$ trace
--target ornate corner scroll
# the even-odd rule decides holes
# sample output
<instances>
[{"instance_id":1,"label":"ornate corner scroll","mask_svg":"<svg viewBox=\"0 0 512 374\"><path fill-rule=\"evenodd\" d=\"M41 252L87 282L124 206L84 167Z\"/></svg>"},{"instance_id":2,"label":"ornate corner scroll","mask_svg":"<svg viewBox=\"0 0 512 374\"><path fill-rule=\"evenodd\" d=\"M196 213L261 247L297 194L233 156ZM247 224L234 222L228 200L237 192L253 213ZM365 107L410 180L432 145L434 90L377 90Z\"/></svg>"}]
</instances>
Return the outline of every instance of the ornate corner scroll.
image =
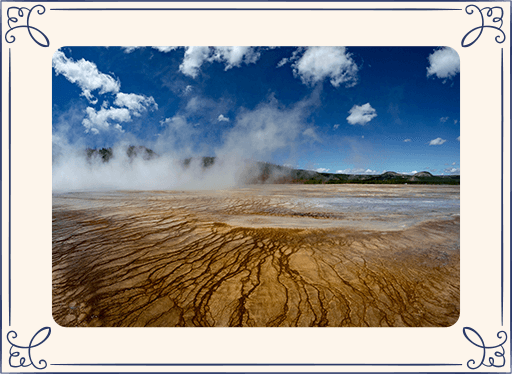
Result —
<instances>
[{"instance_id":1,"label":"ornate corner scroll","mask_svg":"<svg viewBox=\"0 0 512 374\"><path fill-rule=\"evenodd\" d=\"M474 345L482 349L482 358L479 364L477 365L474 359L469 360L467 363L468 368L473 369L477 369L481 366L490 367L504 367L506 361L505 358L505 350L503 346L507 340L507 335L505 331L501 331L497 333L498 339L504 339L500 344L492 346L486 346L481 336L473 329L469 327L463 327L463 333L466 338L470 342ZM472 332L476 336L479 341L474 341L468 336L468 332ZM487 350L493 350L493 355L487 357ZM495 363L495 357L500 359Z\"/></svg>"},{"instance_id":2,"label":"ornate corner scroll","mask_svg":"<svg viewBox=\"0 0 512 374\"><path fill-rule=\"evenodd\" d=\"M481 9L477 6L472 4L465 8L466 13L470 15L474 13L473 7L477 9L480 14L481 20L481 25L474 28L467 33L463 38L461 42L462 47L468 47L474 44L479 38L483 32L483 28L489 28L497 30L501 33L495 37L495 41L500 44L504 42L506 38L505 34L501 28L503 24L503 19L504 13L503 8L497 6L495 7L486 7ZM472 41L466 43L466 38L472 34ZM492 16L495 10L500 12L499 16ZM485 23L488 18L491 18L492 23L486 25ZM484 10L488 10L485 13L486 18L484 18ZM496 26L499 22L499 27ZM476 32L478 34L475 36Z\"/></svg>"},{"instance_id":3,"label":"ornate corner scroll","mask_svg":"<svg viewBox=\"0 0 512 374\"><path fill-rule=\"evenodd\" d=\"M16 339L18 334L14 331L9 331L7 334L7 339L11 346L9 353L9 365L14 368L23 367L33 366L37 369L45 369L47 366L47 362L44 360L39 360L37 363L42 366L37 366L32 357L32 349L38 347L47 340L50 335L51 331L51 327L45 327L37 331L30 341L28 346L17 345L10 340L12 339ZM26 350L22 356L20 350ZM27 361L27 357L28 355L28 363Z\"/></svg>"},{"instance_id":4,"label":"ornate corner scroll","mask_svg":"<svg viewBox=\"0 0 512 374\"><path fill-rule=\"evenodd\" d=\"M27 28L29 34L32 39L40 46L45 47L49 47L50 43L48 39L45 34L35 27L30 25L30 17L33 11L37 8L37 14L41 15L45 13L45 7L42 5L36 5L30 9L23 7L9 7L7 11L7 21L9 29L5 35L5 41L8 43L13 43L16 39L14 35L9 35L13 30L21 28ZM27 24L15 26L15 24L22 20L24 20ZM13 10L17 10L13 16L10 15L11 11L15 11ZM39 41L40 37L44 38L44 43ZM28 12L25 19L25 11L29 11ZM35 36L35 35L39 37L37 38Z\"/></svg>"}]
</instances>

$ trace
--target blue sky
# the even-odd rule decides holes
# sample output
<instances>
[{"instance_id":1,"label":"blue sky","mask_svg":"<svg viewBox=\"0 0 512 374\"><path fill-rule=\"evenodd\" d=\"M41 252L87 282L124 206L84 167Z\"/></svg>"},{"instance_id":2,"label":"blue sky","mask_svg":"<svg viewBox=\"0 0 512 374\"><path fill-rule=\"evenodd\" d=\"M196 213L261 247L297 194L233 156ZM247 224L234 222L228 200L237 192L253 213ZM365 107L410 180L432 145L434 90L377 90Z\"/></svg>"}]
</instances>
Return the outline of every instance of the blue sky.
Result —
<instances>
[{"instance_id":1,"label":"blue sky","mask_svg":"<svg viewBox=\"0 0 512 374\"><path fill-rule=\"evenodd\" d=\"M317 171L378 174L387 171L407 173L423 171L446 175L460 173L460 79L458 54L450 48L432 47L136 47L63 47L53 57L53 150L109 147L118 144L144 145L160 154L170 153L177 157L235 155L240 158L261 160Z\"/></svg>"}]
</instances>

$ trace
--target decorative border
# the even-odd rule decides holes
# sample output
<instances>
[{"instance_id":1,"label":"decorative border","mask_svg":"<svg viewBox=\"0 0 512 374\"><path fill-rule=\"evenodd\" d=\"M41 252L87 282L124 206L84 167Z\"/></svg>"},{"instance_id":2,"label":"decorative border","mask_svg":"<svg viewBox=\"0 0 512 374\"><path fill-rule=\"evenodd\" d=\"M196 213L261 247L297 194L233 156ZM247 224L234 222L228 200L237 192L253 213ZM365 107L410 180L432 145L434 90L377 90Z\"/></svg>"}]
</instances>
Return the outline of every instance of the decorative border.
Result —
<instances>
[{"instance_id":1,"label":"decorative border","mask_svg":"<svg viewBox=\"0 0 512 374\"><path fill-rule=\"evenodd\" d=\"M38 367L31 357L32 349L38 347L47 340L51 333L51 327L44 327L37 332L32 338L28 346L24 346L18 345L12 342L10 338L9 334L12 334L12 339L16 339L18 334L14 331L9 331L7 334L7 339L11 346L9 353L9 365L14 368L33 366L37 369L45 369L47 366L47 362L44 360L40 360L37 362L43 366ZM12 359L20 356L20 350L26 349L29 361L29 363L25 364L27 358L23 356L18 359L19 363L18 365L12 363ZM44 330L47 334L38 342L34 343L34 341L39 334L43 332ZM14 348L19 349L15 350Z\"/></svg>"},{"instance_id":2,"label":"decorative border","mask_svg":"<svg viewBox=\"0 0 512 374\"><path fill-rule=\"evenodd\" d=\"M505 34L501 28L503 25L503 19L504 13L503 8L499 7L486 7L481 9L477 6L473 4L469 4L465 9L466 13L470 15L474 13L473 9L469 8L475 8L479 11L481 19L481 25L474 28L467 33L463 38L461 42L462 47L468 47L474 44L479 38L482 34L484 28L490 28L495 29L501 32L501 35L497 35L495 38L495 41L500 44L504 42L506 38ZM493 10L498 9L501 11L501 16L492 18L492 22L495 23L500 22L500 26L498 27L491 25L486 25L485 22L484 16L482 12L483 10L487 10L486 16L490 18L493 14ZM465 42L466 38L473 33L478 30L478 34L475 39L471 42L467 44ZM504 40L499 40L500 36L502 36Z\"/></svg>"},{"instance_id":3,"label":"decorative border","mask_svg":"<svg viewBox=\"0 0 512 374\"><path fill-rule=\"evenodd\" d=\"M21 28L27 28L29 34L32 39L40 46L45 47L49 47L50 43L48 39L45 34L38 29L30 25L30 17L33 10L37 8L43 8L37 10L37 14L41 15L45 13L46 9L43 5L38 4L29 9L25 7L9 7L7 11L7 24L9 28L5 35L5 41L8 43L13 43L16 39L14 35L9 35L10 32L16 29ZM24 10L28 10L28 14L26 18L26 25L11 26L11 22L15 24L18 22L18 18L14 16L11 17L9 14L11 10L18 10L17 15L18 17L23 18L24 16ZM38 41L33 35L32 30L36 31L39 35L43 37L46 43L44 44Z\"/></svg>"},{"instance_id":4,"label":"decorative border","mask_svg":"<svg viewBox=\"0 0 512 374\"><path fill-rule=\"evenodd\" d=\"M284 366L312 366L321 367L330 366L340 367L344 366L371 367L385 366L410 367L463 366L459 363L401 363L393 364L375 363L371 364L361 363L343 364L339 363L325 364L318 364L306 363L302 364L286 363L234 363L222 364L214 363L194 364L186 363L164 364L138 363L127 364L123 363L55 363L50 366L151 366L188 367L193 366L200 367L209 366L213 367L224 366L228 367L239 366L255 367ZM383 8L363 9L351 8L347 9L339 8L289 8L188 8L52 8L49 10L64 11L146 11L179 10L238 11L244 10L303 11L351 11L355 10L364 11L428 11L461 10L463 9L425 8ZM504 367L506 361L504 345L508 338L505 331L498 332L497 337L504 340L499 344L494 346L486 346L483 340L476 330L469 327L463 327L463 334L469 342L482 349L483 357L477 367L475 360L471 359L466 364L472 370L477 369L481 366L492 367ZM32 338L28 346L15 345L10 339L17 339L17 334L14 330L7 333L7 340L11 344L9 361L9 365L14 368L33 366L37 369L44 369L48 366L46 360L39 360L40 368L32 361L31 350L39 346L47 340L51 333L50 327L42 327ZM497 29L502 34L495 37L495 42L502 44L506 39L505 33L501 29L503 22L503 7L487 7L481 9L472 4L465 8L466 14L473 14L473 10L467 10L471 7L476 8L480 13L482 24L469 31L463 38L460 44L464 47L470 47L478 40L485 28ZM503 327L504 299L504 210L503 206L504 188L504 81L503 52L503 47L501 53L501 323ZM9 326L11 326L11 196L11 126L12 122L11 111L12 102L11 97L11 50L9 49L8 119L9 139L9 188L8 259L9 281L8 289L9 319ZM5 35L6 43L12 43L17 39L12 35L8 36L12 39L7 40L8 34L13 30L19 28L27 28L30 36L37 44L43 47L48 47L50 43L46 35L36 28L29 25L29 19L32 11L37 7L41 7L43 11L36 11L40 15L46 11L43 5L36 5L30 9L26 8L9 7L7 15L11 9L18 9L18 17L24 17L23 10L28 10L26 25L12 27L10 23L18 22L17 18L8 16L8 30ZM500 26L485 25L482 11L487 10L486 17L492 17L493 9L501 9L501 16L492 18L493 23L500 22ZM14 348L27 350L29 361L26 365L26 357L19 358L19 365L12 365L12 358L20 357L20 352ZM495 364L494 357L487 357L485 351L494 349L494 356L503 359L502 365ZM36 31L45 39L46 44L39 43L30 30ZM466 38L477 31L479 32L475 39L469 43L465 43ZM473 332L478 338L480 343L474 341L468 336L468 332ZM35 338L43 332L47 333L39 342L34 343ZM293 0L297 2L310 0ZM249 2L258 0L244 0ZM487 358L488 364L483 362ZM325 0L334 2L338 0ZM499 40L501 35L504 40Z\"/></svg>"},{"instance_id":5,"label":"decorative border","mask_svg":"<svg viewBox=\"0 0 512 374\"><path fill-rule=\"evenodd\" d=\"M501 331L496 334L499 339L505 339L500 344L493 346L486 346L483 340L479 334L473 329L469 327L464 327L463 332L464 336L474 345L482 349L482 358L480 362L477 366L471 366L476 363L474 359L470 359L467 363L468 368L473 370L477 369L481 366L490 367L504 367L506 362L505 356L505 351L503 347L504 344L507 340L507 335L505 331ZM501 358L503 363L500 365L495 363L494 357L487 357L488 362L489 364L484 363L486 356L487 350L492 350L490 349L494 350L494 356ZM480 343L476 343L469 337L467 333L469 331L473 332L479 339ZM497 349L501 347L501 352ZM504 335L504 337L501 336Z\"/></svg>"},{"instance_id":6,"label":"decorative border","mask_svg":"<svg viewBox=\"0 0 512 374\"><path fill-rule=\"evenodd\" d=\"M12 102L11 95L11 87L12 83L11 72L11 51L9 48L9 78L8 107L8 128L9 134L8 138L9 162L9 175L8 182L9 180L8 202L9 202L8 211L9 216L8 219L8 276L9 280L8 287L9 326L11 326L11 293L12 295L11 288L11 241L12 237L11 232L11 171L11 115L12 112L11 107Z\"/></svg>"},{"instance_id":7,"label":"decorative border","mask_svg":"<svg viewBox=\"0 0 512 374\"><path fill-rule=\"evenodd\" d=\"M203 11L444 11L463 10L460 8L52 8L49 10L60 11L194 11L198 10Z\"/></svg>"},{"instance_id":8,"label":"decorative border","mask_svg":"<svg viewBox=\"0 0 512 374\"><path fill-rule=\"evenodd\" d=\"M504 196L504 131L504 74L503 51L503 47L501 50L501 325L503 328L504 308L504 210L503 206ZM512 141L512 135L511 138Z\"/></svg>"}]
</instances>

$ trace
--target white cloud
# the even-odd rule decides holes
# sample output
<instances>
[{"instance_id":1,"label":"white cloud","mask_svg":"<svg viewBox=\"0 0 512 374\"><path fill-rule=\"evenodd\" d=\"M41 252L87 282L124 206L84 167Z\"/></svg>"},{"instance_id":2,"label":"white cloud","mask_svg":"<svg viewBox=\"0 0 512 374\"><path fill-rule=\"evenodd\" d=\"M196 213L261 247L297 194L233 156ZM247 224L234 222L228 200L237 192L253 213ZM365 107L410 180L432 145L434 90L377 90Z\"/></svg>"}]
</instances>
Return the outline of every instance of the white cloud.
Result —
<instances>
[{"instance_id":1,"label":"white cloud","mask_svg":"<svg viewBox=\"0 0 512 374\"><path fill-rule=\"evenodd\" d=\"M209 47L193 46L189 47L186 47L184 58L182 63L178 69L184 74L195 78L198 74L202 65L208 58L210 54L210 50Z\"/></svg>"},{"instance_id":2,"label":"white cloud","mask_svg":"<svg viewBox=\"0 0 512 374\"><path fill-rule=\"evenodd\" d=\"M99 94L111 93L116 95L113 105L123 108L109 107L109 102L104 100L99 111L91 107L86 108L86 117L82 122L86 133L98 134L100 131L104 131L109 129L111 125L120 132L124 132L119 122L126 122L131 121L132 116L140 116L142 112L149 108L159 109L153 97L147 97L143 95L120 93L120 82L109 75L99 72L95 64L83 59L75 62L72 58L67 58L62 51L57 51L54 55L52 61L56 74L62 74L72 83L76 83L82 90L82 95L86 97L91 103L95 104L99 101L90 93L95 90L99 90ZM134 47L124 47L126 51Z\"/></svg>"},{"instance_id":3,"label":"white cloud","mask_svg":"<svg viewBox=\"0 0 512 374\"><path fill-rule=\"evenodd\" d=\"M335 130L339 128L340 124L335 124L333 127Z\"/></svg>"},{"instance_id":4,"label":"white cloud","mask_svg":"<svg viewBox=\"0 0 512 374\"><path fill-rule=\"evenodd\" d=\"M439 78L444 79L443 83L445 83L448 79L452 79L460 70L460 61L458 53L453 49L448 47L444 47L436 50L431 54L430 54L428 58L430 65L427 69L427 78L434 75Z\"/></svg>"},{"instance_id":5,"label":"white cloud","mask_svg":"<svg viewBox=\"0 0 512 374\"><path fill-rule=\"evenodd\" d=\"M460 173L460 169L458 168L451 167L449 168L444 169L444 173L455 175L461 174Z\"/></svg>"},{"instance_id":6,"label":"white cloud","mask_svg":"<svg viewBox=\"0 0 512 374\"><path fill-rule=\"evenodd\" d=\"M143 47L129 46L124 46L126 47L121 47L124 51L126 53L130 53L137 49L141 48Z\"/></svg>"},{"instance_id":7,"label":"white cloud","mask_svg":"<svg viewBox=\"0 0 512 374\"><path fill-rule=\"evenodd\" d=\"M220 122L224 121L225 122L229 122L229 118L226 117L222 114L220 114L217 119Z\"/></svg>"},{"instance_id":8,"label":"white cloud","mask_svg":"<svg viewBox=\"0 0 512 374\"><path fill-rule=\"evenodd\" d=\"M130 111L125 108L112 108L114 107L107 108L103 107L98 111L91 107L87 107L86 112L87 118L83 119L82 123L85 128L86 133L92 132L93 134L97 134L101 131L105 131L109 129L112 121L114 122L113 127L120 131L125 132L119 124L119 122L127 122L131 120Z\"/></svg>"},{"instance_id":9,"label":"white cloud","mask_svg":"<svg viewBox=\"0 0 512 374\"><path fill-rule=\"evenodd\" d=\"M221 62L225 64L225 70L228 70L234 67L239 67L243 63L247 64L256 62L260 58L260 53L253 47L240 47L236 46L224 47L211 47L191 46L185 48L184 60L180 66L180 71L184 74L195 78L199 73L201 66L206 62Z\"/></svg>"},{"instance_id":10,"label":"white cloud","mask_svg":"<svg viewBox=\"0 0 512 374\"><path fill-rule=\"evenodd\" d=\"M460 135L457 139L460 143Z\"/></svg>"},{"instance_id":11,"label":"white cloud","mask_svg":"<svg viewBox=\"0 0 512 374\"><path fill-rule=\"evenodd\" d=\"M411 142L411 139L405 139L404 142Z\"/></svg>"},{"instance_id":12,"label":"white cloud","mask_svg":"<svg viewBox=\"0 0 512 374\"><path fill-rule=\"evenodd\" d=\"M90 91L99 90L100 95L108 92L115 93L119 92L120 86L120 82L109 75L105 74L99 72L95 64L84 59L75 62L72 58L67 58L63 52L57 51L53 56L52 62L56 75L61 74L72 83L76 83L82 90L82 95L86 97L91 103L96 103L97 101Z\"/></svg>"},{"instance_id":13,"label":"white cloud","mask_svg":"<svg viewBox=\"0 0 512 374\"><path fill-rule=\"evenodd\" d=\"M355 105L352 108L349 112L351 114L347 117L347 121L352 125L365 125L369 122L375 117L377 117L376 110L368 103L361 106Z\"/></svg>"},{"instance_id":14,"label":"white cloud","mask_svg":"<svg viewBox=\"0 0 512 374\"><path fill-rule=\"evenodd\" d=\"M335 172L338 174L360 174L377 175L382 173L375 170L360 168L346 168L348 169L338 170Z\"/></svg>"},{"instance_id":15,"label":"white cloud","mask_svg":"<svg viewBox=\"0 0 512 374\"><path fill-rule=\"evenodd\" d=\"M301 57L292 65L295 76L299 76L303 83L309 85L313 85L329 77L331 83L334 87L338 87L344 83L346 87L351 87L357 84L357 78L358 68L355 62L351 59L351 54L347 52L345 47L309 47ZM283 60L278 65L278 67L284 65Z\"/></svg>"},{"instance_id":16,"label":"white cloud","mask_svg":"<svg viewBox=\"0 0 512 374\"><path fill-rule=\"evenodd\" d=\"M440 120L440 122L444 123L450 118L448 117L441 117Z\"/></svg>"},{"instance_id":17,"label":"white cloud","mask_svg":"<svg viewBox=\"0 0 512 374\"><path fill-rule=\"evenodd\" d=\"M457 124L458 122L458 120L456 118L454 121L454 124Z\"/></svg>"},{"instance_id":18,"label":"white cloud","mask_svg":"<svg viewBox=\"0 0 512 374\"><path fill-rule=\"evenodd\" d=\"M210 60L213 61L224 62L226 65L225 70L228 70L234 67L239 67L243 61L245 64L254 63L259 59L260 53L256 51L255 47L237 46L230 46L228 47L217 47L213 48L213 54Z\"/></svg>"},{"instance_id":19,"label":"white cloud","mask_svg":"<svg viewBox=\"0 0 512 374\"><path fill-rule=\"evenodd\" d=\"M284 58L278 63L277 68L279 68L290 62L294 61L298 59L301 53L302 53L307 49L304 47L298 47L297 49L293 51L292 56L289 58Z\"/></svg>"},{"instance_id":20,"label":"white cloud","mask_svg":"<svg viewBox=\"0 0 512 374\"><path fill-rule=\"evenodd\" d=\"M177 49L181 47L173 46L154 46L150 48L152 48L160 51L161 52L166 53ZM145 48L146 47L134 46L124 46L126 47L121 47L124 51L126 53L130 53L137 49Z\"/></svg>"},{"instance_id":21,"label":"white cloud","mask_svg":"<svg viewBox=\"0 0 512 374\"><path fill-rule=\"evenodd\" d=\"M158 106L155 101L153 97L147 97L143 95L131 94L126 94L121 92L116 95L114 105L121 107L125 107L132 111L135 116L140 116L140 113L145 110L149 107L153 107L154 109L158 109Z\"/></svg>"},{"instance_id":22,"label":"white cloud","mask_svg":"<svg viewBox=\"0 0 512 374\"><path fill-rule=\"evenodd\" d=\"M184 90L186 94L191 92L193 89L191 85L187 85L185 88L185 90Z\"/></svg>"},{"instance_id":23,"label":"white cloud","mask_svg":"<svg viewBox=\"0 0 512 374\"><path fill-rule=\"evenodd\" d=\"M435 139L434 139L429 142L429 145L441 145L447 141L448 140L443 139L439 137Z\"/></svg>"},{"instance_id":24,"label":"white cloud","mask_svg":"<svg viewBox=\"0 0 512 374\"><path fill-rule=\"evenodd\" d=\"M330 169L324 168L318 168L313 171L315 171L319 173L325 173L329 172Z\"/></svg>"},{"instance_id":25,"label":"white cloud","mask_svg":"<svg viewBox=\"0 0 512 374\"><path fill-rule=\"evenodd\" d=\"M151 48L153 48L159 50L161 52L166 53L177 49L180 47L172 46L155 46Z\"/></svg>"}]
</instances>

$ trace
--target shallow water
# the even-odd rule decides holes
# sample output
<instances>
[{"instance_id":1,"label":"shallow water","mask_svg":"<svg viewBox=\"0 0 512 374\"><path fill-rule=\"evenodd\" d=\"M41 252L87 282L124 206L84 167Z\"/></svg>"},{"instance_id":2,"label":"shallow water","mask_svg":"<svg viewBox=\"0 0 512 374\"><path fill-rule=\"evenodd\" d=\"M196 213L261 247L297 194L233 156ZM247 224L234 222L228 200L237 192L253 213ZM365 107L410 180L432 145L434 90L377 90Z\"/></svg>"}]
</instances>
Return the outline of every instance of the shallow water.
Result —
<instances>
[{"instance_id":1,"label":"shallow water","mask_svg":"<svg viewBox=\"0 0 512 374\"><path fill-rule=\"evenodd\" d=\"M426 199L420 198L384 198L362 197L331 197L327 198L319 198L301 199L296 202L307 207L324 209L339 212L344 212L348 211L357 212L373 212L396 213L410 214L433 213L458 213L460 209L460 201L455 199L443 199L430 197Z\"/></svg>"}]
</instances>

